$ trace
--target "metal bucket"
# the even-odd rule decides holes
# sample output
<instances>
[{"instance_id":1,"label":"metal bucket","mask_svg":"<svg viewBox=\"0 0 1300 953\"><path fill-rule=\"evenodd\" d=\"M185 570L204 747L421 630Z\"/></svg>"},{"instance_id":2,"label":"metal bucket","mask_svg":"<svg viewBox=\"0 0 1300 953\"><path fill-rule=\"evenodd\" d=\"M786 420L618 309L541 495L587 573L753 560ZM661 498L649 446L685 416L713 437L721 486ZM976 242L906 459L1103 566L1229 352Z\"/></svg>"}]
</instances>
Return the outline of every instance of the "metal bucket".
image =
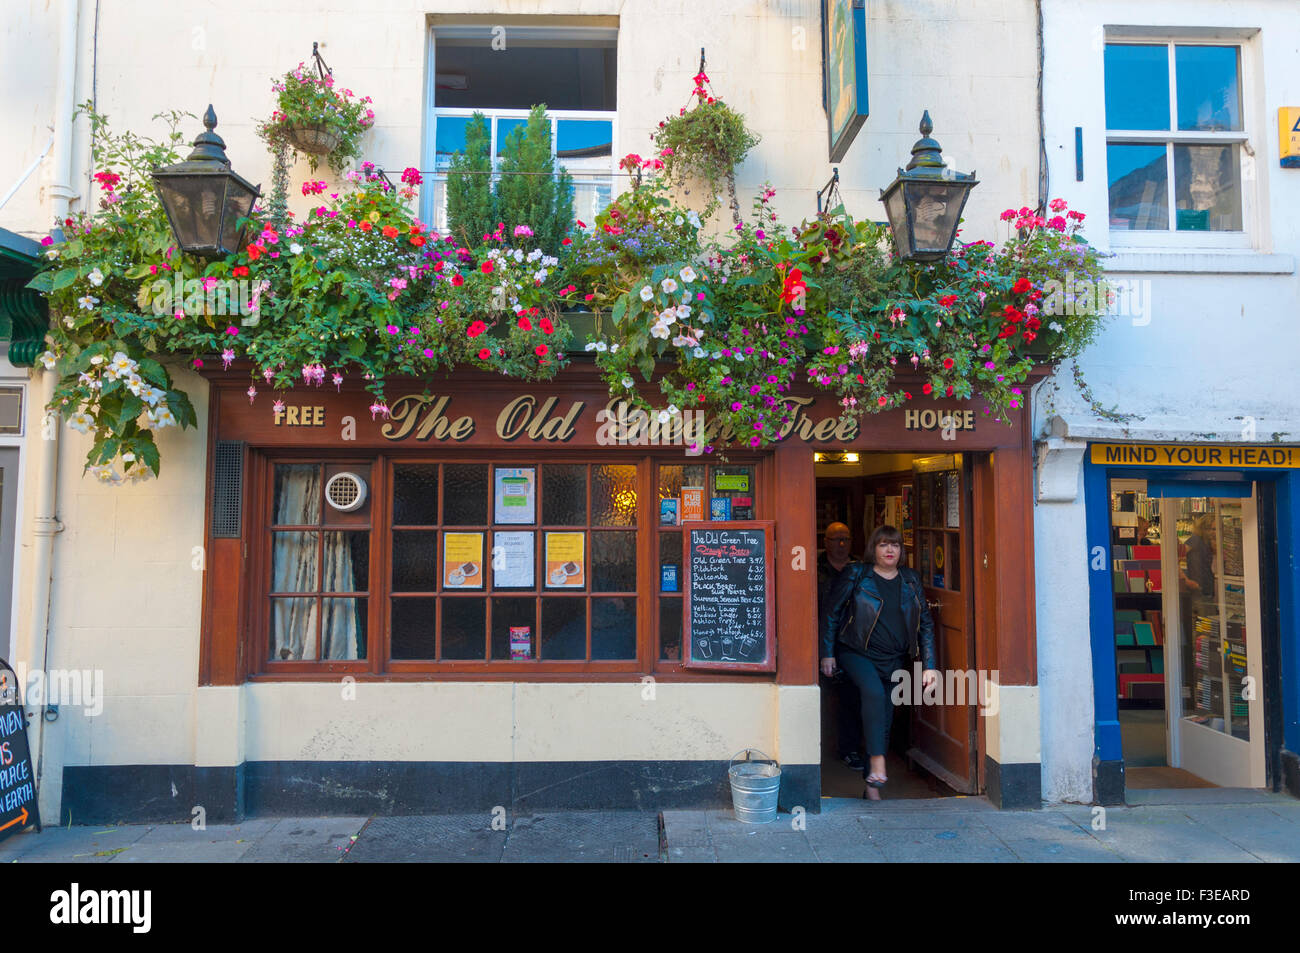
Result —
<instances>
[{"instance_id":1,"label":"metal bucket","mask_svg":"<svg viewBox=\"0 0 1300 953\"><path fill-rule=\"evenodd\" d=\"M768 823L776 820L781 776L781 770L777 762L756 749L746 749L732 757L728 772L732 792L734 815L738 821L759 824ZM759 760L750 760L751 751L759 756ZM741 754L746 759L742 762L736 763Z\"/></svg>"}]
</instances>

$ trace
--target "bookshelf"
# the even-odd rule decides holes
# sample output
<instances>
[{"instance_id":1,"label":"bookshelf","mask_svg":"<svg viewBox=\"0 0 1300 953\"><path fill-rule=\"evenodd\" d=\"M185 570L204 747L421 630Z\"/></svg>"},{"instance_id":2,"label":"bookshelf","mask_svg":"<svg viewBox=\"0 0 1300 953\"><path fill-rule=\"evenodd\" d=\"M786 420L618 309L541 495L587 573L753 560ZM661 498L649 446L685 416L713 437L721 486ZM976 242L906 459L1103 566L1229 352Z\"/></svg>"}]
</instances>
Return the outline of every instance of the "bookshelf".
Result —
<instances>
[{"instance_id":1,"label":"bookshelf","mask_svg":"<svg viewBox=\"0 0 1300 953\"><path fill-rule=\"evenodd\" d=\"M1164 582L1161 569L1161 541L1158 528L1159 500L1145 498L1145 485L1132 481L1113 480L1111 490L1111 540L1112 603L1116 652L1118 703L1120 708L1165 708L1165 655ZM1145 530L1140 520L1148 521Z\"/></svg>"}]
</instances>

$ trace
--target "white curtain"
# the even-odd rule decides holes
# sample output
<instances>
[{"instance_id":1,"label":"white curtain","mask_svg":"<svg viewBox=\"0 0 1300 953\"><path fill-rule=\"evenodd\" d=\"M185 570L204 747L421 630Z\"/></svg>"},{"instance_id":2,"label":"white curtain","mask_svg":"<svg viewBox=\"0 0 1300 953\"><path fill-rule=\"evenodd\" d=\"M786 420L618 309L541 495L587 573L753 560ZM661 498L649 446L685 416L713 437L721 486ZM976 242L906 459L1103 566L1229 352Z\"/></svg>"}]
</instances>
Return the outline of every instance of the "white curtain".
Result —
<instances>
[{"instance_id":1,"label":"white curtain","mask_svg":"<svg viewBox=\"0 0 1300 953\"><path fill-rule=\"evenodd\" d=\"M304 598L274 599L272 658L278 660L316 660L317 597L305 595L322 591L354 591L357 587L348 532L325 532L323 551L323 576L320 588L317 583L318 533L307 531L275 533L273 548L273 592L304 593ZM275 502L274 523L281 525L311 525L320 523L321 489L321 469L318 465L284 466L280 472L279 489ZM358 659L360 605L354 600L327 599L322 632L322 659L345 660Z\"/></svg>"}]
</instances>

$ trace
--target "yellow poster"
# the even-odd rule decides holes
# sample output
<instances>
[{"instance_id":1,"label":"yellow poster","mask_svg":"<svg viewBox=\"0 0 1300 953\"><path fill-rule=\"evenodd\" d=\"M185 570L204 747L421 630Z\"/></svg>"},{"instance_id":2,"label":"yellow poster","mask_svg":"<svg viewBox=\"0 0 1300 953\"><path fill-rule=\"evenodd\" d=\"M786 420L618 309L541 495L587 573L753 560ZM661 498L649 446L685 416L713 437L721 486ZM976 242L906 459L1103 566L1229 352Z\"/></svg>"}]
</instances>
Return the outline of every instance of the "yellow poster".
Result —
<instances>
[{"instance_id":1,"label":"yellow poster","mask_svg":"<svg viewBox=\"0 0 1300 953\"><path fill-rule=\"evenodd\" d=\"M483 588L483 553L484 533L470 533L451 532L444 533L443 566L443 588Z\"/></svg>"},{"instance_id":2,"label":"yellow poster","mask_svg":"<svg viewBox=\"0 0 1300 953\"><path fill-rule=\"evenodd\" d=\"M681 492L681 522L698 521L705 521L704 487L682 487Z\"/></svg>"},{"instance_id":3,"label":"yellow poster","mask_svg":"<svg viewBox=\"0 0 1300 953\"><path fill-rule=\"evenodd\" d=\"M546 582L547 588L585 588L585 532L546 532L545 544Z\"/></svg>"}]
</instances>

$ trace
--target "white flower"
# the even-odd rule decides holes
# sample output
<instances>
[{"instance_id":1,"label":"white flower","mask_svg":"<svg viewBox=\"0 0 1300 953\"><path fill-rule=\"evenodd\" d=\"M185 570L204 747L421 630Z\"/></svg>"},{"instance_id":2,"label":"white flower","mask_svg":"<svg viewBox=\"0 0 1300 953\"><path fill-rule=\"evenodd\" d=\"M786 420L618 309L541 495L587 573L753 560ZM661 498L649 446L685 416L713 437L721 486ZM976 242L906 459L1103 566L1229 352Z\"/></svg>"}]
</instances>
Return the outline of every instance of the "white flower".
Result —
<instances>
[{"instance_id":1,"label":"white flower","mask_svg":"<svg viewBox=\"0 0 1300 953\"><path fill-rule=\"evenodd\" d=\"M619 349L620 345L617 343L613 343L615 344L610 345L610 354L616 353Z\"/></svg>"},{"instance_id":2,"label":"white flower","mask_svg":"<svg viewBox=\"0 0 1300 953\"><path fill-rule=\"evenodd\" d=\"M697 279L697 275L691 266L687 265L678 273L684 283L694 283Z\"/></svg>"},{"instance_id":3,"label":"white flower","mask_svg":"<svg viewBox=\"0 0 1300 953\"><path fill-rule=\"evenodd\" d=\"M1058 333L1063 332L1065 328L1057 322L1053 321L1048 324L1049 329Z\"/></svg>"},{"instance_id":4,"label":"white flower","mask_svg":"<svg viewBox=\"0 0 1300 953\"><path fill-rule=\"evenodd\" d=\"M75 325L75 319L71 316L65 316L64 319L65 326L71 330Z\"/></svg>"},{"instance_id":5,"label":"white flower","mask_svg":"<svg viewBox=\"0 0 1300 953\"><path fill-rule=\"evenodd\" d=\"M674 220L674 224L679 226L683 224L684 220L681 215L677 215Z\"/></svg>"},{"instance_id":6,"label":"white flower","mask_svg":"<svg viewBox=\"0 0 1300 953\"><path fill-rule=\"evenodd\" d=\"M110 365L114 372L115 376L122 376L135 371L137 366L136 362L128 357L124 352L119 351L114 353L112 360Z\"/></svg>"},{"instance_id":7,"label":"white flower","mask_svg":"<svg viewBox=\"0 0 1300 953\"><path fill-rule=\"evenodd\" d=\"M668 406L667 411L670 416L675 416L680 413L680 409L674 405L670 403Z\"/></svg>"},{"instance_id":8,"label":"white flower","mask_svg":"<svg viewBox=\"0 0 1300 953\"><path fill-rule=\"evenodd\" d=\"M103 362L104 358L101 354L95 354L90 359L90 363L97 366Z\"/></svg>"},{"instance_id":9,"label":"white flower","mask_svg":"<svg viewBox=\"0 0 1300 953\"><path fill-rule=\"evenodd\" d=\"M131 463L135 461L136 458L134 453L130 452L122 453L122 460L127 463Z\"/></svg>"},{"instance_id":10,"label":"white flower","mask_svg":"<svg viewBox=\"0 0 1300 953\"><path fill-rule=\"evenodd\" d=\"M43 366L47 369L53 369L56 364L56 359L53 353L48 350L40 355L40 360Z\"/></svg>"},{"instance_id":11,"label":"white flower","mask_svg":"<svg viewBox=\"0 0 1300 953\"><path fill-rule=\"evenodd\" d=\"M547 269L543 268L535 272L533 276L534 280L539 284L545 280L548 274Z\"/></svg>"},{"instance_id":12,"label":"white flower","mask_svg":"<svg viewBox=\"0 0 1300 953\"><path fill-rule=\"evenodd\" d=\"M678 289L678 285L675 279L668 277L661 280L661 288L665 294L672 294Z\"/></svg>"},{"instance_id":13,"label":"white flower","mask_svg":"<svg viewBox=\"0 0 1300 953\"><path fill-rule=\"evenodd\" d=\"M707 353L703 347L696 346L693 351L693 356L697 358L701 358L705 357Z\"/></svg>"},{"instance_id":14,"label":"white flower","mask_svg":"<svg viewBox=\"0 0 1300 953\"><path fill-rule=\"evenodd\" d=\"M714 350L711 355L712 359L719 359L721 356L721 352L717 350Z\"/></svg>"},{"instance_id":15,"label":"white flower","mask_svg":"<svg viewBox=\"0 0 1300 953\"><path fill-rule=\"evenodd\" d=\"M648 302L653 299L654 294L653 290L648 284L640 290L639 295L642 301Z\"/></svg>"},{"instance_id":16,"label":"white flower","mask_svg":"<svg viewBox=\"0 0 1300 953\"><path fill-rule=\"evenodd\" d=\"M688 222L697 229L701 227L701 221L697 213L693 210L688 212L686 217Z\"/></svg>"},{"instance_id":17,"label":"white flower","mask_svg":"<svg viewBox=\"0 0 1300 953\"><path fill-rule=\"evenodd\" d=\"M78 412L69 419L68 423L71 428L82 433L88 433L95 423L94 418L83 412Z\"/></svg>"},{"instance_id":18,"label":"white flower","mask_svg":"<svg viewBox=\"0 0 1300 953\"><path fill-rule=\"evenodd\" d=\"M737 350L738 351L733 351L733 357L738 361L742 361L746 359L743 353Z\"/></svg>"},{"instance_id":19,"label":"white flower","mask_svg":"<svg viewBox=\"0 0 1300 953\"><path fill-rule=\"evenodd\" d=\"M650 329L651 336L661 339L667 339L670 334L668 326L660 321L657 321Z\"/></svg>"},{"instance_id":20,"label":"white flower","mask_svg":"<svg viewBox=\"0 0 1300 953\"><path fill-rule=\"evenodd\" d=\"M676 315L678 319L684 320L690 316L692 312L691 306L683 304L676 307Z\"/></svg>"},{"instance_id":21,"label":"white flower","mask_svg":"<svg viewBox=\"0 0 1300 953\"><path fill-rule=\"evenodd\" d=\"M162 389L153 387L146 384L141 390L140 397L152 406L156 405L165 394Z\"/></svg>"},{"instance_id":22,"label":"white flower","mask_svg":"<svg viewBox=\"0 0 1300 953\"><path fill-rule=\"evenodd\" d=\"M122 483L122 478L116 474L111 465L94 465L89 467L89 472L101 482L119 485Z\"/></svg>"},{"instance_id":23,"label":"white flower","mask_svg":"<svg viewBox=\"0 0 1300 953\"><path fill-rule=\"evenodd\" d=\"M682 334L674 338L672 342L675 347L691 347L697 344L695 339L687 335Z\"/></svg>"},{"instance_id":24,"label":"white flower","mask_svg":"<svg viewBox=\"0 0 1300 953\"><path fill-rule=\"evenodd\" d=\"M596 341L595 344L595 350L599 352L604 352L608 350L608 345L603 341Z\"/></svg>"},{"instance_id":25,"label":"white flower","mask_svg":"<svg viewBox=\"0 0 1300 953\"><path fill-rule=\"evenodd\" d=\"M101 286L105 278L102 272L97 266L87 276L91 284L96 287Z\"/></svg>"},{"instance_id":26,"label":"white flower","mask_svg":"<svg viewBox=\"0 0 1300 953\"><path fill-rule=\"evenodd\" d=\"M290 244L289 249L290 253L296 255L301 254L303 247L298 243L295 242Z\"/></svg>"},{"instance_id":27,"label":"white flower","mask_svg":"<svg viewBox=\"0 0 1300 953\"><path fill-rule=\"evenodd\" d=\"M596 346L596 342L590 340L585 346L585 351L589 352L595 350Z\"/></svg>"},{"instance_id":28,"label":"white flower","mask_svg":"<svg viewBox=\"0 0 1300 953\"><path fill-rule=\"evenodd\" d=\"M664 425L670 418L670 414L665 410L660 410L657 415L657 422Z\"/></svg>"},{"instance_id":29,"label":"white flower","mask_svg":"<svg viewBox=\"0 0 1300 953\"><path fill-rule=\"evenodd\" d=\"M157 422L157 427L160 429L167 426L177 426L177 421L174 415L166 405L161 405L153 412Z\"/></svg>"},{"instance_id":30,"label":"white flower","mask_svg":"<svg viewBox=\"0 0 1300 953\"><path fill-rule=\"evenodd\" d=\"M539 248L532 250L527 257L528 261L532 262L542 258L545 253Z\"/></svg>"},{"instance_id":31,"label":"white flower","mask_svg":"<svg viewBox=\"0 0 1300 953\"><path fill-rule=\"evenodd\" d=\"M622 386L625 388L630 389L634 386L634 380L630 377L624 377L621 381Z\"/></svg>"},{"instance_id":32,"label":"white flower","mask_svg":"<svg viewBox=\"0 0 1300 953\"><path fill-rule=\"evenodd\" d=\"M513 257L516 263L521 263L524 259L524 253L522 249L516 249L513 253Z\"/></svg>"},{"instance_id":33,"label":"white flower","mask_svg":"<svg viewBox=\"0 0 1300 953\"><path fill-rule=\"evenodd\" d=\"M711 315L706 312L702 312L700 316L700 320L702 324L707 324L711 322Z\"/></svg>"},{"instance_id":34,"label":"white flower","mask_svg":"<svg viewBox=\"0 0 1300 953\"><path fill-rule=\"evenodd\" d=\"M98 304L100 299L89 295L87 295L78 299L78 303L81 308L85 310L91 310Z\"/></svg>"},{"instance_id":35,"label":"white flower","mask_svg":"<svg viewBox=\"0 0 1300 953\"><path fill-rule=\"evenodd\" d=\"M659 313L657 317L660 322L666 325L671 325L677 322L677 315L675 309L669 308Z\"/></svg>"}]
</instances>

